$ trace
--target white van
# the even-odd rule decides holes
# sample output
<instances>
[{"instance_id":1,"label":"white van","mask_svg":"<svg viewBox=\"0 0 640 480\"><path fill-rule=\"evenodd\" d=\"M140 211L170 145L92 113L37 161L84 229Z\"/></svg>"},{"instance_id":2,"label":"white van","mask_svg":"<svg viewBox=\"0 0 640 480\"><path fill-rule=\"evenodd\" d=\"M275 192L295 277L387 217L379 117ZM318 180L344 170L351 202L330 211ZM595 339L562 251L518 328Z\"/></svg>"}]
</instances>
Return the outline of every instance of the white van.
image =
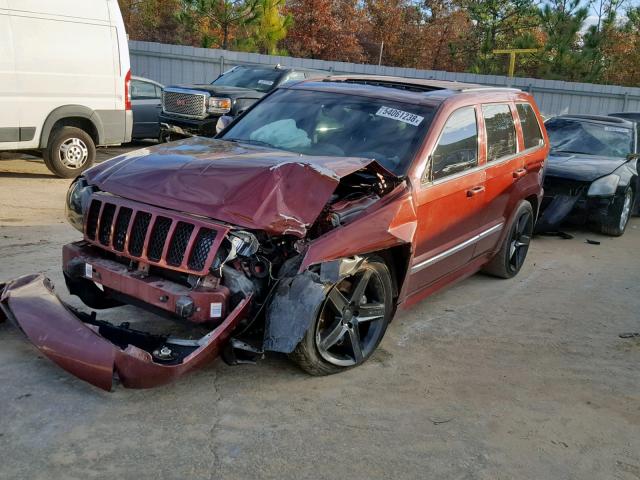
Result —
<instances>
[{"instance_id":1,"label":"white van","mask_svg":"<svg viewBox=\"0 0 640 480\"><path fill-rule=\"evenodd\" d=\"M96 145L118 145L131 140L132 120L130 89L131 78L128 45L123 21L117 0L0 0L0 150L40 150L48 168L58 176L69 178L77 175L94 162Z\"/></svg>"}]
</instances>

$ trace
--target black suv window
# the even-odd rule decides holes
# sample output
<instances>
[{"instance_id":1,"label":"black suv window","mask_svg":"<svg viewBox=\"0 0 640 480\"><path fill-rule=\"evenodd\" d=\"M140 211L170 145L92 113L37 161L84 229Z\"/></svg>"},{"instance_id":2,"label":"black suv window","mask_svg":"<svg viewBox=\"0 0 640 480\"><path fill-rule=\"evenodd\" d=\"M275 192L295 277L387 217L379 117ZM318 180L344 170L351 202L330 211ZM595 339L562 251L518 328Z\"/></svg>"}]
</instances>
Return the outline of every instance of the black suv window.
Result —
<instances>
[{"instance_id":1,"label":"black suv window","mask_svg":"<svg viewBox=\"0 0 640 480\"><path fill-rule=\"evenodd\" d=\"M215 80L211 85L222 86L226 86L246 88L263 92L269 91L276 87L280 78L283 74L283 71L275 68L240 66L226 72Z\"/></svg>"},{"instance_id":2,"label":"black suv window","mask_svg":"<svg viewBox=\"0 0 640 480\"><path fill-rule=\"evenodd\" d=\"M516 106L522 129L524 140L524 148L527 149L536 147L542 145L543 139L539 124L533 108L528 103L518 103Z\"/></svg>"},{"instance_id":3,"label":"black suv window","mask_svg":"<svg viewBox=\"0 0 640 480\"><path fill-rule=\"evenodd\" d=\"M441 136L432 156L432 180L437 180L445 177L477 166L478 162L478 147L476 114L473 106L459 108L449 117L443 129Z\"/></svg>"},{"instance_id":4,"label":"black suv window","mask_svg":"<svg viewBox=\"0 0 640 480\"><path fill-rule=\"evenodd\" d=\"M513 118L508 104L487 104L482 106L483 115L487 136L487 161L489 162L501 159L517 152L517 142L515 128Z\"/></svg>"}]
</instances>

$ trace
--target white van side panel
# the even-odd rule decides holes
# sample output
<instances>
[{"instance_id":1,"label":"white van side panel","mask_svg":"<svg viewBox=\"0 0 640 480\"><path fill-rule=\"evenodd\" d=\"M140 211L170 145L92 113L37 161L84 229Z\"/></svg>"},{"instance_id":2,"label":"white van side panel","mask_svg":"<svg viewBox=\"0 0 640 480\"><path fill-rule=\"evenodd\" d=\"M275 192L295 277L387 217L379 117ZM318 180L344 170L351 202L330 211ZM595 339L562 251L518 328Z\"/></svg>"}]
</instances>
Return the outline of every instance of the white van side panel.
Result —
<instances>
[{"instance_id":1,"label":"white van side panel","mask_svg":"<svg viewBox=\"0 0 640 480\"><path fill-rule=\"evenodd\" d=\"M44 0L8 0L8 8L18 12L35 13L62 17L68 20L76 19L97 20L104 22L109 22L109 12L105 0L96 1L94 0Z\"/></svg>"},{"instance_id":2,"label":"white van side panel","mask_svg":"<svg viewBox=\"0 0 640 480\"><path fill-rule=\"evenodd\" d=\"M10 20L6 6L6 0L0 0L0 118L0 145L4 148L9 149L18 148L19 132L20 123L19 120L19 107L16 97L17 93L15 72L13 42L11 33Z\"/></svg>"},{"instance_id":3,"label":"white van side panel","mask_svg":"<svg viewBox=\"0 0 640 480\"><path fill-rule=\"evenodd\" d=\"M113 110L117 108L114 77L119 77L119 68L114 63L112 47L112 28L108 22L96 20L61 20L54 16L39 14L29 14L12 11L11 18L15 49L16 78L19 91L18 101L22 104L20 122L23 127L36 127L36 134L31 147L38 147L42 126L50 112L63 105L81 105L93 110ZM104 0L87 2L107 5Z\"/></svg>"}]
</instances>

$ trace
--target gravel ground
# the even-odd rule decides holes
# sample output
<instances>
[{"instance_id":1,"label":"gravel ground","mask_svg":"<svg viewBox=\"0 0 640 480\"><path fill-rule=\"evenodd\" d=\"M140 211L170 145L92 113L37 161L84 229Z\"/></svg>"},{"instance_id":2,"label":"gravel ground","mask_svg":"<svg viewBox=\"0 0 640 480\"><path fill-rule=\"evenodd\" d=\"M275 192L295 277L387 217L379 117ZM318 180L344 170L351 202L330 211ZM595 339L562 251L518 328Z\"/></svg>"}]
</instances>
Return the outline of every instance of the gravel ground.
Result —
<instances>
[{"instance_id":1,"label":"gravel ground","mask_svg":"<svg viewBox=\"0 0 640 480\"><path fill-rule=\"evenodd\" d=\"M477 275L397 315L375 356L362 367L332 377L314 378L305 375L283 357L274 354L256 365L229 367L219 361L166 387L144 391L121 388L107 394L76 379L44 359L9 323L0 324L0 381L3 403L0 413L0 478L13 479L251 479L382 479L640 479L640 339L619 339L618 333L640 331L640 219L634 218L625 236L615 239L576 229L573 240L545 237L534 240L525 269L510 282ZM50 176L41 161L7 160L0 162L0 282L35 271L45 271L65 295L60 267L60 245L80 237L64 220L64 197L69 181ZM108 312L104 319L143 318L134 308L125 307ZM103 159L124 149L101 151ZM586 238L601 240L601 245L588 245Z\"/></svg>"}]
</instances>

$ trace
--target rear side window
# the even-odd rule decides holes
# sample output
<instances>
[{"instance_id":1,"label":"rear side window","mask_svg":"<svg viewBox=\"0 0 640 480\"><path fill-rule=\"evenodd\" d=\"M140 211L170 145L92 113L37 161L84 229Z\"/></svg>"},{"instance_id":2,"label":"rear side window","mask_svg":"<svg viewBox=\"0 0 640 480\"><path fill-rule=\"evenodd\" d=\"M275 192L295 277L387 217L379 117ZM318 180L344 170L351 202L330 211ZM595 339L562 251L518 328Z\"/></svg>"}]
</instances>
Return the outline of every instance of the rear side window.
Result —
<instances>
[{"instance_id":1,"label":"rear side window","mask_svg":"<svg viewBox=\"0 0 640 480\"><path fill-rule=\"evenodd\" d=\"M444 127L441 136L432 156L432 180L437 180L474 167L478 165L478 143L476 114L473 106L460 108L451 114Z\"/></svg>"},{"instance_id":2,"label":"rear side window","mask_svg":"<svg viewBox=\"0 0 640 480\"><path fill-rule=\"evenodd\" d=\"M517 142L514 121L508 104L489 104L481 106L487 135L487 162L495 161L516 153L517 149Z\"/></svg>"},{"instance_id":3,"label":"rear side window","mask_svg":"<svg viewBox=\"0 0 640 480\"><path fill-rule=\"evenodd\" d=\"M149 99L158 98L156 90L155 85L150 83L136 80L131 81L131 93L132 99Z\"/></svg>"},{"instance_id":4,"label":"rear side window","mask_svg":"<svg viewBox=\"0 0 640 480\"><path fill-rule=\"evenodd\" d=\"M524 140L524 148L527 149L536 147L543 144L543 139L539 124L533 108L528 103L518 103L516 106L522 128Z\"/></svg>"}]
</instances>

